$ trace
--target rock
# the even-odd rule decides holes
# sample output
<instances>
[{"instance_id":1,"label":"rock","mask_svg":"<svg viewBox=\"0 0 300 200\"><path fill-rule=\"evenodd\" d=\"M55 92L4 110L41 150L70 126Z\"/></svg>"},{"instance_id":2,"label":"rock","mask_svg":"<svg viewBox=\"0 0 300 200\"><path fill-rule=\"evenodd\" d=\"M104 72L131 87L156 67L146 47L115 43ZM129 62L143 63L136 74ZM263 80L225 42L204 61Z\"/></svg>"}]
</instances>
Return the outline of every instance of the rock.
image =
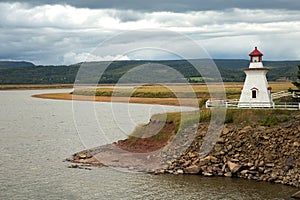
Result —
<instances>
[{"instance_id":1,"label":"rock","mask_svg":"<svg viewBox=\"0 0 300 200\"><path fill-rule=\"evenodd\" d=\"M250 129L251 131L252 127L250 126L245 126L245 127L237 133L242 134L249 132Z\"/></svg>"},{"instance_id":2,"label":"rock","mask_svg":"<svg viewBox=\"0 0 300 200\"><path fill-rule=\"evenodd\" d=\"M299 142L295 142L294 141L293 146L298 147L300 147L300 143Z\"/></svg>"},{"instance_id":3,"label":"rock","mask_svg":"<svg viewBox=\"0 0 300 200\"><path fill-rule=\"evenodd\" d=\"M274 167L276 165L273 163L268 163L264 166L269 167Z\"/></svg>"},{"instance_id":4,"label":"rock","mask_svg":"<svg viewBox=\"0 0 300 200\"><path fill-rule=\"evenodd\" d=\"M240 172L243 176L244 175L247 174L249 170L244 170Z\"/></svg>"},{"instance_id":5,"label":"rock","mask_svg":"<svg viewBox=\"0 0 300 200\"><path fill-rule=\"evenodd\" d=\"M80 154L78 155L79 159L86 159L87 157L87 155L85 154Z\"/></svg>"},{"instance_id":6,"label":"rock","mask_svg":"<svg viewBox=\"0 0 300 200\"><path fill-rule=\"evenodd\" d=\"M236 173L240 168L241 166L230 161L228 161L227 164L232 174Z\"/></svg>"},{"instance_id":7,"label":"rock","mask_svg":"<svg viewBox=\"0 0 300 200\"><path fill-rule=\"evenodd\" d=\"M229 133L230 131L225 125L222 132L224 135L225 135Z\"/></svg>"},{"instance_id":8,"label":"rock","mask_svg":"<svg viewBox=\"0 0 300 200\"><path fill-rule=\"evenodd\" d=\"M255 164L248 162L250 163L247 163L248 168L249 167L253 167L254 165Z\"/></svg>"},{"instance_id":9,"label":"rock","mask_svg":"<svg viewBox=\"0 0 300 200\"><path fill-rule=\"evenodd\" d=\"M213 163L218 163L218 159L215 157L214 156L210 156L210 162Z\"/></svg>"},{"instance_id":10,"label":"rock","mask_svg":"<svg viewBox=\"0 0 300 200\"><path fill-rule=\"evenodd\" d=\"M259 130L265 130L267 128L265 127L260 125L256 128Z\"/></svg>"},{"instance_id":11,"label":"rock","mask_svg":"<svg viewBox=\"0 0 300 200\"><path fill-rule=\"evenodd\" d=\"M190 165L191 164L191 160L188 160L184 161L184 164L182 166L186 167Z\"/></svg>"},{"instance_id":12,"label":"rock","mask_svg":"<svg viewBox=\"0 0 300 200\"><path fill-rule=\"evenodd\" d=\"M196 165L192 165L184 169L184 172L190 174L195 174L199 173L200 169L200 167Z\"/></svg>"},{"instance_id":13,"label":"rock","mask_svg":"<svg viewBox=\"0 0 300 200\"><path fill-rule=\"evenodd\" d=\"M284 128L288 128L292 127L293 124L291 123L284 125Z\"/></svg>"},{"instance_id":14,"label":"rock","mask_svg":"<svg viewBox=\"0 0 300 200\"><path fill-rule=\"evenodd\" d=\"M290 197L296 199L300 199L300 191L299 191L295 193Z\"/></svg>"},{"instance_id":15,"label":"rock","mask_svg":"<svg viewBox=\"0 0 300 200\"><path fill-rule=\"evenodd\" d=\"M286 165L289 167L293 167L295 163L295 160L293 156L289 156L287 160L286 161Z\"/></svg>"},{"instance_id":16,"label":"rock","mask_svg":"<svg viewBox=\"0 0 300 200\"><path fill-rule=\"evenodd\" d=\"M229 151L233 148L232 145L228 145L227 148L228 152Z\"/></svg>"},{"instance_id":17,"label":"rock","mask_svg":"<svg viewBox=\"0 0 300 200\"><path fill-rule=\"evenodd\" d=\"M202 166L208 164L210 161L210 156L207 156L207 157L200 159L199 165Z\"/></svg>"},{"instance_id":18,"label":"rock","mask_svg":"<svg viewBox=\"0 0 300 200\"><path fill-rule=\"evenodd\" d=\"M178 169L177 172L179 174L183 174L185 172L181 169Z\"/></svg>"},{"instance_id":19,"label":"rock","mask_svg":"<svg viewBox=\"0 0 300 200\"><path fill-rule=\"evenodd\" d=\"M260 167L264 166L264 161L260 161L258 165Z\"/></svg>"},{"instance_id":20,"label":"rock","mask_svg":"<svg viewBox=\"0 0 300 200\"><path fill-rule=\"evenodd\" d=\"M232 173L230 172L228 172L223 175L226 177L232 177Z\"/></svg>"},{"instance_id":21,"label":"rock","mask_svg":"<svg viewBox=\"0 0 300 200\"><path fill-rule=\"evenodd\" d=\"M217 143L220 144L224 144L225 143L225 139L221 137L217 140L216 144Z\"/></svg>"},{"instance_id":22,"label":"rock","mask_svg":"<svg viewBox=\"0 0 300 200\"><path fill-rule=\"evenodd\" d=\"M190 158L194 158L199 156L199 154L195 152L196 153L189 152L188 155Z\"/></svg>"},{"instance_id":23,"label":"rock","mask_svg":"<svg viewBox=\"0 0 300 200\"><path fill-rule=\"evenodd\" d=\"M203 171L203 175L209 177L214 175L212 173L204 172Z\"/></svg>"},{"instance_id":24,"label":"rock","mask_svg":"<svg viewBox=\"0 0 300 200\"><path fill-rule=\"evenodd\" d=\"M270 181L274 181L278 179L277 173L273 172L272 172L270 176L269 182Z\"/></svg>"},{"instance_id":25,"label":"rock","mask_svg":"<svg viewBox=\"0 0 300 200\"><path fill-rule=\"evenodd\" d=\"M253 128L250 126L246 126L242 129L245 130L251 130Z\"/></svg>"},{"instance_id":26,"label":"rock","mask_svg":"<svg viewBox=\"0 0 300 200\"><path fill-rule=\"evenodd\" d=\"M78 168L79 167L78 164L72 163L70 166L70 168Z\"/></svg>"},{"instance_id":27,"label":"rock","mask_svg":"<svg viewBox=\"0 0 300 200\"><path fill-rule=\"evenodd\" d=\"M270 139L270 137L265 135L264 134L263 139L268 140Z\"/></svg>"},{"instance_id":28,"label":"rock","mask_svg":"<svg viewBox=\"0 0 300 200\"><path fill-rule=\"evenodd\" d=\"M259 167L258 170L261 174L262 173L265 171L265 168L263 167Z\"/></svg>"}]
</instances>

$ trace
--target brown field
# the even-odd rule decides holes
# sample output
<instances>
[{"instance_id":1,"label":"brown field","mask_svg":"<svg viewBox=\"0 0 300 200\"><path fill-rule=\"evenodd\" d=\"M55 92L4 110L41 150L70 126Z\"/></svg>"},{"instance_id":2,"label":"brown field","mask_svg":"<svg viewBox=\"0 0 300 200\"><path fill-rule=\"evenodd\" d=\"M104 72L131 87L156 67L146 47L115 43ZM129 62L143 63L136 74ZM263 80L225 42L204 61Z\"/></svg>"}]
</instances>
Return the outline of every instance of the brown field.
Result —
<instances>
[{"instance_id":1,"label":"brown field","mask_svg":"<svg viewBox=\"0 0 300 200\"><path fill-rule=\"evenodd\" d=\"M151 104L174 105L179 105L179 102L177 98L166 97L162 98L151 98L147 96L152 93L170 93L170 90L183 93L187 90L185 85L171 85L167 87L154 85L144 86L138 88L130 89L124 89L120 88L115 90L112 88L98 88L97 91L104 92L101 96L94 96L95 92L95 89L83 89L81 90L87 92L87 95L75 95L67 93L63 93L43 94L34 95L32 97L53 99L68 100L96 101L105 102L125 102L134 103ZM227 98L232 99L238 99L240 95L241 88L243 87L243 83L224 83ZM209 98L209 94L207 86L204 84L193 84L192 87L196 94L197 92L198 101L203 103L203 100ZM289 88L296 89L292 83L288 82L272 82L268 84L272 87L272 92L288 91ZM135 92L139 92L140 97L132 97L120 96L111 98L111 92L115 92L117 91L122 92L125 94L130 94L134 91ZM188 98L183 98L179 99L182 100L181 105L187 106L191 105ZM211 88L218 90L220 90L220 85L212 85ZM143 94L147 94L147 95L143 97Z\"/></svg>"}]
</instances>

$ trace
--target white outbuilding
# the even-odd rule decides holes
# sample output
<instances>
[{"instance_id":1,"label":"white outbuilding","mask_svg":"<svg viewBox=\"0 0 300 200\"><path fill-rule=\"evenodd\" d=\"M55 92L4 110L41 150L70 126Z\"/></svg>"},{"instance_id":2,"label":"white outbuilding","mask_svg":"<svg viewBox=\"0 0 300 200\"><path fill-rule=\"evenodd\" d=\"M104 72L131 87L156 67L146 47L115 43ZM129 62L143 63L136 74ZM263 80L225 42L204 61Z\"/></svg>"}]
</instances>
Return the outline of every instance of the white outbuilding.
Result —
<instances>
[{"instance_id":1,"label":"white outbuilding","mask_svg":"<svg viewBox=\"0 0 300 200\"><path fill-rule=\"evenodd\" d=\"M268 86L266 75L269 69L264 67L262 62L262 58L263 54L255 46L255 50L249 54L250 58L250 63L249 68L245 69L246 78L244 84L238 104L238 107L245 108L271 108L274 104L271 95L271 87Z\"/></svg>"}]
</instances>

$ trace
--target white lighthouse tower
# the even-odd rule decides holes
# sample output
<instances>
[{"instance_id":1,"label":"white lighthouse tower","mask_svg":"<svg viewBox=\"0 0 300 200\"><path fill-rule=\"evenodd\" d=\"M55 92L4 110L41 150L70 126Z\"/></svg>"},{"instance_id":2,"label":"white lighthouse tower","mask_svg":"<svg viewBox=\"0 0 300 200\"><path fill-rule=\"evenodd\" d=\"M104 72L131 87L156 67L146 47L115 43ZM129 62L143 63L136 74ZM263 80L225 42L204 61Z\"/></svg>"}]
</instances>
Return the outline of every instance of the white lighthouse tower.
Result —
<instances>
[{"instance_id":1,"label":"white lighthouse tower","mask_svg":"<svg viewBox=\"0 0 300 200\"><path fill-rule=\"evenodd\" d=\"M238 105L238 107L251 108L268 108L273 107L273 103L271 95L271 89L268 85L267 78L266 80L266 75L269 69L264 67L262 62L262 58L263 54L255 47L255 50L253 51L249 54L250 58L250 63L249 68L245 69L244 72L246 73L246 77L244 85Z\"/></svg>"}]
</instances>

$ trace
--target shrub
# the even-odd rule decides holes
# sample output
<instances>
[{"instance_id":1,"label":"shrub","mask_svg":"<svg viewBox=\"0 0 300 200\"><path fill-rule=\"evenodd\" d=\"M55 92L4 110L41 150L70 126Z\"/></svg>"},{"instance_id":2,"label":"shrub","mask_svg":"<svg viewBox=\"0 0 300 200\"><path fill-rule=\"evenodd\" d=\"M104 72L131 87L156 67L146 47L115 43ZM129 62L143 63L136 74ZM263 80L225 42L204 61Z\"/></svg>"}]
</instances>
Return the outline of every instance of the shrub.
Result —
<instances>
[{"instance_id":1,"label":"shrub","mask_svg":"<svg viewBox=\"0 0 300 200\"><path fill-rule=\"evenodd\" d=\"M278 124L278 118L276 117L267 117L261 124L262 126L266 126L271 127Z\"/></svg>"}]
</instances>

